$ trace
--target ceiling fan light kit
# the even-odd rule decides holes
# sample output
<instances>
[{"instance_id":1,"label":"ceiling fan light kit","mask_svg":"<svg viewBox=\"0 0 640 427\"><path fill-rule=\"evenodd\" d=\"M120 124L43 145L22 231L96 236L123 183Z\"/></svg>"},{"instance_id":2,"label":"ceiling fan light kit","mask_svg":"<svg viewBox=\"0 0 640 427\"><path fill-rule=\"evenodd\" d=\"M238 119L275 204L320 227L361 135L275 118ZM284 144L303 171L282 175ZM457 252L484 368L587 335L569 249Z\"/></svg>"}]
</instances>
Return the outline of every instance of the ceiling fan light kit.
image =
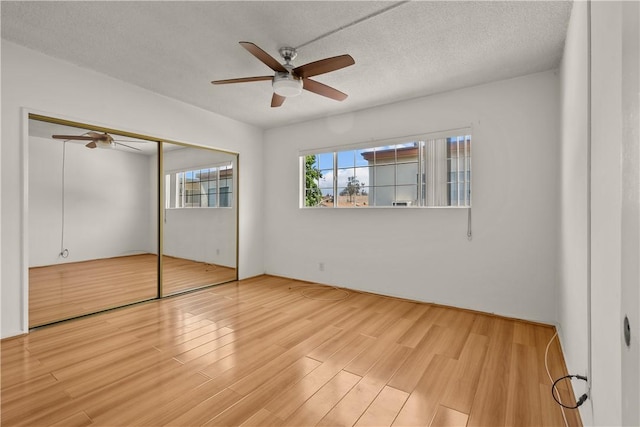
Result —
<instances>
[{"instance_id":1,"label":"ceiling fan light kit","mask_svg":"<svg viewBox=\"0 0 640 427\"><path fill-rule=\"evenodd\" d=\"M98 140L100 141L96 141L96 144L97 148L106 149L111 149L115 148L116 144L114 141Z\"/></svg>"},{"instance_id":2,"label":"ceiling fan light kit","mask_svg":"<svg viewBox=\"0 0 640 427\"><path fill-rule=\"evenodd\" d=\"M303 89L303 83L301 79L297 79L291 73L276 72L275 76L274 76L272 85L275 93L281 96L288 97L293 97L297 96L301 94Z\"/></svg>"},{"instance_id":3,"label":"ceiling fan light kit","mask_svg":"<svg viewBox=\"0 0 640 427\"><path fill-rule=\"evenodd\" d=\"M310 77L338 70L356 63L350 55L342 55L323 59L300 66L295 67L290 63L297 55L296 49L291 47L283 47L278 50L286 64L282 64L252 42L240 42L242 47L274 71L274 77L267 76L249 77L211 81L215 85L234 83L240 83L271 80L273 89L271 107L280 107L287 97L292 97L300 95L303 89L337 101L343 101L348 95L322 83L310 79Z\"/></svg>"}]
</instances>

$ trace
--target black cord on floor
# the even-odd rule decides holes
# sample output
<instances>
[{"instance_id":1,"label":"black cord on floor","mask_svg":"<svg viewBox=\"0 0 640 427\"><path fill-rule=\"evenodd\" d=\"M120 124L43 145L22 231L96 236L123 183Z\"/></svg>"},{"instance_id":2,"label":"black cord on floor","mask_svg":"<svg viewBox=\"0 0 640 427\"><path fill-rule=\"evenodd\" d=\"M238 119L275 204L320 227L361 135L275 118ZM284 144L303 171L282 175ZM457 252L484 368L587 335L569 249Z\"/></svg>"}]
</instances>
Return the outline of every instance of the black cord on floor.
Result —
<instances>
[{"instance_id":1,"label":"black cord on floor","mask_svg":"<svg viewBox=\"0 0 640 427\"><path fill-rule=\"evenodd\" d=\"M585 392L578 400L575 406L569 406L562 403L556 396L556 387L559 382L563 380L576 378L587 382L587 378L583 376L579 375L566 375L555 380L551 388L551 393L553 398L557 404L565 408L570 409L576 409L580 406L587 400L588 396Z\"/></svg>"}]
</instances>

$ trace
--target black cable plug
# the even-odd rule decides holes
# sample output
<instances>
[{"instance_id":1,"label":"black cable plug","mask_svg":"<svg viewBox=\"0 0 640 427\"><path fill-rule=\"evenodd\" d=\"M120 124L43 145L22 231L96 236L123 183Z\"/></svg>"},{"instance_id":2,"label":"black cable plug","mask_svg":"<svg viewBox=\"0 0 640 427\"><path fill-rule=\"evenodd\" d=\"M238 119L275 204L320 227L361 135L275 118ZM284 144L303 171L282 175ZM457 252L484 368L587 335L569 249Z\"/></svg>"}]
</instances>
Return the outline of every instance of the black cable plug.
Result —
<instances>
[{"instance_id":1,"label":"black cable plug","mask_svg":"<svg viewBox=\"0 0 640 427\"><path fill-rule=\"evenodd\" d=\"M559 382L566 379L570 379L574 378L582 380L586 382L587 381L587 377L579 375L567 375L562 377L555 380L551 387L551 392L552 396L556 403L565 408L570 409L576 409L584 403L588 399L588 395L586 393L581 396L577 401L575 406L570 406L566 405L559 401L559 400L556 396L556 387Z\"/></svg>"},{"instance_id":2,"label":"black cable plug","mask_svg":"<svg viewBox=\"0 0 640 427\"><path fill-rule=\"evenodd\" d=\"M588 396L585 392L579 399L576 404L576 407L578 407L582 405L588 398Z\"/></svg>"}]
</instances>

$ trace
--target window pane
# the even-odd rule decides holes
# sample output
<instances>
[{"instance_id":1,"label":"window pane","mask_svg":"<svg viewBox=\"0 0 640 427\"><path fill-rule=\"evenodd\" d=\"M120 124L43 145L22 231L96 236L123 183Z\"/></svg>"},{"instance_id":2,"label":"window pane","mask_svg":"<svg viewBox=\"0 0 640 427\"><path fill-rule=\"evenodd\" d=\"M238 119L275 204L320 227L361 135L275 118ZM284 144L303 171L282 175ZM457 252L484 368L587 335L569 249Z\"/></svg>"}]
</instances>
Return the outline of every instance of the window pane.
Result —
<instances>
[{"instance_id":1,"label":"window pane","mask_svg":"<svg viewBox=\"0 0 640 427\"><path fill-rule=\"evenodd\" d=\"M418 162L414 163L409 163L401 164L397 165L397 173L396 184L399 185L413 184L417 184L418 180Z\"/></svg>"},{"instance_id":2,"label":"window pane","mask_svg":"<svg viewBox=\"0 0 640 427\"><path fill-rule=\"evenodd\" d=\"M322 174L320 170L319 171L318 158L315 154L309 156L305 156L305 179L304 183L305 189L305 195L304 206L309 207L318 206L322 199L321 191L319 187Z\"/></svg>"},{"instance_id":3,"label":"window pane","mask_svg":"<svg viewBox=\"0 0 640 427\"><path fill-rule=\"evenodd\" d=\"M323 178L323 172L319 168L319 163L320 155L310 155L305 157L305 161L304 194L305 198L304 202L304 206L308 207L319 206L322 201L322 191L319 186L327 184Z\"/></svg>"},{"instance_id":4,"label":"window pane","mask_svg":"<svg viewBox=\"0 0 640 427\"><path fill-rule=\"evenodd\" d=\"M374 194L375 206L392 206L395 199L395 187L391 186L384 186L382 187L376 187L372 190L374 190Z\"/></svg>"},{"instance_id":5,"label":"window pane","mask_svg":"<svg viewBox=\"0 0 640 427\"><path fill-rule=\"evenodd\" d=\"M396 161L399 163L412 162L416 162L419 154L419 149L418 151L417 143L412 142L405 144L400 144L396 146Z\"/></svg>"},{"instance_id":6,"label":"window pane","mask_svg":"<svg viewBox=\"0 0 640 427\"><path fill-rule=\"evenodd\" d=\"M358 197L358 207L365 207L372 206L373 204L372 196L370 187L363 186L360 190L360 194Z\"/></svg>"},{"instance_id":7,"label":"window pane","mask_svg":"<svg viewBox=\"0 0 640 427\"><path fill-rule=\"evenodd\" d=\"M222 169L218 170L218 179L220 180L225 179L232 180L233 178L233 170L230 168L226 169Z\"/></svg>"},{"instance_id":8,"label":"window pane","mask_svg":"<svg viewBox=\"0 0 640 427\"><path fill-rule=\"evenodd\" d=\"M329 189L321 189L322 199L320 203L321 206L326 207L333 207L334 203L333 187Z\"/></svg>"},{"instance_id":9,"label":"window pane","mask_svg":"<svg viewBox=\"0 0 640 427\"><path fill-rule=\"evenodd\" d=\"M316 156L318 163L318 168L321 169L333 169L333 153L320 153L322 154L317 154Z\"/></svg>"},{"instance_id":10,"label":"window pane","mask_svg":"<svg viewBox=\"0 0 640 427\"><path fill-rule=\"evenodd\" d=\"M367 166L370 162L368 161L368 157L370 157L370 149L361 149L359 150L355 150L355 166Z\"/></svg>"},{"instance_id":11,"label":"window pane","mask_svg":"<svg viewBox=\"0 0 640 427\"><path fill-rule=\"evenodd\" d=\"M308 207L321 206L323 200L322 191L318 188L314 188L312 189L307 189L305 192L305 206Z\"/></svg>"},{"instance_id":12,"label":"window pane","mask_svg":"<svg viewBox=\"0 0 640 427\"><path fill-rule=\"evenodd\" d=\"M339 194L338 199L338 207L354 207L369 206L369 201L368 190L365 190L365 194L362 193L363 188L358 188L357 191L352 187L338 187Z\"/></svg>"},{"instance_id":13,"label":"window pane","mask_svg":"<svg viewBox=\"0 0 640 427\"><path fill-rule=\"evenodd\" d=\"M379 147L375 147L375 165L386 164L395 164L396 160L396 151L394 147L388 146L383 146Z\"/></svg>"},{"instance_id":14,"label":"window pane","mask_svg":"<svg viewBox=\"0 0 640 427\"><path fill-rule=\"evenodd\" d=\"M220 207L230 207L231 205L231 196L230 187L225 187L221 186L220 189L219 199Z\"/></svg>"},{"instance_id":15,"label":"window pane","mask_svg":"<svg viewBox=\"0 0 640 427\"><path fill-rule=\"evenodd\" d=\"M208 206L211 207L216 207L217 205L217 197L216 188L214 187L209 189L207 194L208 198Z\"/></svg>"},{"instance_id":16,"label":"window pane","mask_svg":"<svg viewBox=\"0 0 640 427\"><path fill-rule=\"evenodd\" d=\"M348 193L346 189L346 187L338 187L337 207L350 207L354 206L355 202L355 197L348 195Z\"/></svg>"},{"instance_id":17,"label":"window pane","mask_svg":"<svg viewBox=\"0 0 640 427\"><path fill-rule=\"evenodd\" d=\"M309 156L304 156L304 165L305 169L319 169L318 156L314 155L307 155Z\"/></svg>"},{"instance_id":18,"label":"window pane","mask_svg":"<svg viewBox=\"0 0 640 427\"><path fill-rule=\"evenodd\" d=\"M362 189L364 186L355 174L355 169L351 168L349 169L345 169L339 170L338 203L338 207L361 205L368 200L367 196L362 196Z\"/></svg>"},{"instance_id":19,"label":"window pane","mask_svg":"<svg viewBox=\"0 0 640 427\"><path fill-rule=\"evenodd\" d=\"M381 186L395 185L395 179L396 165L381 165L375 167L375 175L373 180L370 180L370 185Z\"/></svg>"},{"instance_id":20,"label":"window pane","mask_svg":"<svg viewBox=\"0 0 640 427\"><path fill-rule=\"evenodd\" d=\"M338 168L352 167L355 166L355 158L356 150L349 150L347 151L342 151L337 153L337 164Z\"/></svg>"},{"instance_id":21,"label":"window pane","mask_svg":"<svg viewBox=\"0 0 640 427\"><path fill-rule=\"evenodd\" d=\"M413 206L417 204L417 185L408 185L400 186L396 187L396 205L407 206Z\"/></svg>"},{"instance_id":22,"label":"window pane","mask_svg":"<svg viewBox=\"0 0 640 427\"><path fill-rule=\"evenodd\" d=\"M374 168L364 167L358 167L354 169L354 174L362 186L369 185L371 182L370 176L372 173L372 169Z\"/></svg>"},{"instance_id":23,"label":"window pane","mask_svg":"<svg viewBox=\"0 0 640 427\"><path fill-rule=\"evenodd\" d=\"M320 175L321 175L319 179L318 184L321 188L329 188L333 189L333 169L325 169L320 171Z\"/></svg>"},{"instance_id":24,"label":"window pane","mask_svg":"<svg viewBox=\"0 0 640 427\"><path fill-rule=\"evenodd\" d=\"M368 149L364 149L358 150L358 154L357 165L373 165L375 162L375 148L366 148Z\"/></svg>"}]
</instances>

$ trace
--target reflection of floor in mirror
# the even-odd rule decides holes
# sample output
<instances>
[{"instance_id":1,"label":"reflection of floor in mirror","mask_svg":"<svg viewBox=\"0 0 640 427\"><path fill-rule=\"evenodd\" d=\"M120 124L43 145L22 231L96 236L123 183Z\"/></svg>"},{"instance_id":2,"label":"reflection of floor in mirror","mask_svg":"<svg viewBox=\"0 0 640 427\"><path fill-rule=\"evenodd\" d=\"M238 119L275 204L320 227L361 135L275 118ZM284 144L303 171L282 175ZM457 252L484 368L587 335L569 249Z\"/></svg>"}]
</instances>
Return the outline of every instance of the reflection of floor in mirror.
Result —
<instances>
[{"instance_id":1,"label":"reflection of floor in mirror","mask_svg":"<svg viewBox=\"0 0 640 427\"><path fill-rule=\"evenodd\" d=\"M29 270L29 325L32 327L156 297L157 293L157 256L152 254L143 254L31 268ZM164 256L164 279L165 295L217 283L235 280L236 276L235 269L199 262Z\"/></svg>"},{"instance_id":2,"label":"reflection of floor in mirror","mask_svg":"<svg viewBox=\"0 0 640 427\"><path fill-rule=\"evenodd\" d=\"M164 294L167 295L208 285L236 280L236 270L231 268L218 265L194 261L165 255L163 258L163 284Z\"/></svg>"}]
</instances>

